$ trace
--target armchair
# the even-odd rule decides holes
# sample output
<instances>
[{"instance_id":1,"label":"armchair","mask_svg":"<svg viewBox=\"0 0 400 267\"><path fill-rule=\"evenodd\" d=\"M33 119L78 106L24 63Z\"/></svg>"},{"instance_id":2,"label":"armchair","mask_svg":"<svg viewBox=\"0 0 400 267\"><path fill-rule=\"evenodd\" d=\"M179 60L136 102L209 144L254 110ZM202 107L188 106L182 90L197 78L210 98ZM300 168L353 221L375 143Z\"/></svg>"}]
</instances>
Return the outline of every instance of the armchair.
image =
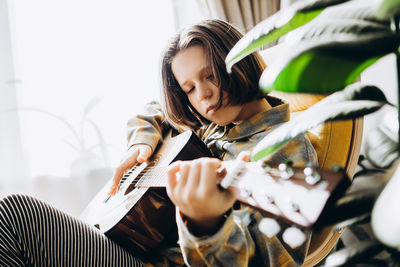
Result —
<instances>
[{"instance_id":1,"label":"armchair","mask_svg":"<svg viewBox=\"0 0 400 267\"><path fill-rule=\"evenodd\" d=\"M352 179L357 165L358 159L360 153L363 130L363 118L332 122L328 122L318 126L308 131L307 134L317 153L318 157L319 168L324 169L329 169L334 165L338 165L344 168L349 178ZM324 258L332 249L340 237L343 231L336 231L333 226L313 233L309 249L303 266L314 266ZM288 101L290 105L290 109L292 116L296 116L297 113L302 111L324 98L325 95L304 94L296 93L292 94L274 91L270 94L279 97ZM288 50L284 45L280 44L276 46L260 52L268 66L280 54Z\"/></svg>"}]
</instances>

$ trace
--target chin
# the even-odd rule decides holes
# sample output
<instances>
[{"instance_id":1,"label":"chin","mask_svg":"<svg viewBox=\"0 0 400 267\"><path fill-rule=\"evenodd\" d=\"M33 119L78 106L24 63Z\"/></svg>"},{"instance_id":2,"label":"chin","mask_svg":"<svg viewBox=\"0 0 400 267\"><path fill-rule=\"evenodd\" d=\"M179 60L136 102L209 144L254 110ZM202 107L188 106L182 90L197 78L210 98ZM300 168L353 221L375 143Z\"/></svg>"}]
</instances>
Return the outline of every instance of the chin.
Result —
<instances>
[{"instance_id":1,"label":"chin","mask_svg":"<svg viewBox=\"0 0 400 267\"><path fill-rule=\"evenodd\" d=\"M232 116L233 115L237 115L232 113L234 112L228 110L224 110L224 111L217 114L215 115L219 115L208 119L209 120L215 123L220 126L225 126L230 124L234 122L237 116ZM229 115L231 116L227 116L228 115Z\"/></svg>"},{"instance_id":2,"label":"chin","mask_svg":"<svg viewBox=\"0 0 400 267\"><path fill-rule=\"evenodd\" d=\"M225 121L213 120L211 120L219 126L225 126L231 123L231 121Z\"/></svg>"}]
</instances>

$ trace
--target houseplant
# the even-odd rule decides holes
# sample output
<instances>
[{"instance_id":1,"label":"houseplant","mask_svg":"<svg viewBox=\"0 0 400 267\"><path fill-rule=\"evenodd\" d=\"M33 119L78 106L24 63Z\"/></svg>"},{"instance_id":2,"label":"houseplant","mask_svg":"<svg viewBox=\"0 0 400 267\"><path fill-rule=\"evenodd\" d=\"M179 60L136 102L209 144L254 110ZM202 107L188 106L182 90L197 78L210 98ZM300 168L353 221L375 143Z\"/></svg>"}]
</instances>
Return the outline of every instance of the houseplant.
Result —
<instances>
[{"instance_id":1,"label":"houseplant","mask_svg":"<svg viewBox=\"0 0 400 267\"><path fill-rule=\"evenodd\" d=\"M400 39L399 27L400 9L400 0L390 0L369 1L361 0L306 0L296 2L286 9L279 12L257 25L242 38L232 49L226 59L227 71L231 70L236 62L273 41L282 40L292 48L292 52L271 65L265 70L260 79L260 87L266 92L273 91L327 94L331 94L293 120L272 132L268 137L257 144L252 155L253 160L264 159L292 138L325 121L359 117L373 112L386 105L390 105L398 111L398 107L388 101L382 91L375 86L367 85L358 82L361 72L389 53L395 53L398 82L400 79L400 57L399 53ZM393 204L400 194L400 172L395 172L376 202L371 217L372 226L378 239L393 255L393 259L397 258L400 247L400 228L395 225L388 227L384 222L390 220L398 223L400 214ZM382 142L380 149L385 157L375 158L372 162L379 167L389 167L399 156L399 136L397 131L389 136L396 136L392 142ZM343 264L348 264L350 259L355 262L354 257L345 257ZM363 251L368 251L368 243ZM382 139L389 135L381 135Z\"/></svg>"},{"instance_id":2,"label":"houseplant","mask_svg":"<svg viewBox=\"0 0 400 267\"><path fill-rule=\"evenodd\" d=\"M67 133L71 135L71 140L63 139L63 142L73 149L77 155L75 159L70 164L70 177L85 177L92 171L98 169L109 170L111 169L110 164L109 154L106 142L100 128L98 126L89 116L95 106L101 101L98 97L93 97L86 105L81 116L78 127L75 127L74 124L67 120L65 117L55 113L41 108L33 107L21 107L5 110L0 110L0 113L19 112L25 112L41 114L53 119L65 127ZM90 143L87 137L87 131L89 125L94 132L95 141L98 141L94 144Z\"/></svg>"}]
</instances>

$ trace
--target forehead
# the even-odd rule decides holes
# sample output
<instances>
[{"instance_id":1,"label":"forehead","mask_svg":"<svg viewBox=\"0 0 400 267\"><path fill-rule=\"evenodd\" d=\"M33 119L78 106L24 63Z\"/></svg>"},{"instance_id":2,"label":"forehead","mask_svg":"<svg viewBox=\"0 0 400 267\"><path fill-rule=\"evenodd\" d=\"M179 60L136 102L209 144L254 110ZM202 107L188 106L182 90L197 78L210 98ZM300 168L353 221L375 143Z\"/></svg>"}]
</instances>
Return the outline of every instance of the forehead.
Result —
<instances>
[{"instance_id":1,"label":"forehead","mask_svg":"<svg viewBox=\"0 0 400 267\"><path fill-rule=\"evenodd\" d=\"M171 65L172 71L175 77L180 84L184 83L186 80L195 78L196 75L208 67L206 54L205 53L203 47L199 45L195 45L187 48L179 52L173 59Z\"/></svg>"}]
</instances>

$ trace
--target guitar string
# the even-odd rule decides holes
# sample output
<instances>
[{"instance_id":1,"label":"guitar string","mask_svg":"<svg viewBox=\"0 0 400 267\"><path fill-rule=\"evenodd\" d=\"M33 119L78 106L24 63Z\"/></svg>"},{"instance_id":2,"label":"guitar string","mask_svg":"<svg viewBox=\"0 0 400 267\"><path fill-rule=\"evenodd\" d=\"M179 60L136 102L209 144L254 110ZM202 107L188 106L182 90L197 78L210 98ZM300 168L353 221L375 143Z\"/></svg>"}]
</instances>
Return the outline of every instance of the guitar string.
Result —
<instances>
[{"instance_id":1,"label":"guitar string","mask_svg":"<svg viewBox=\"0 0 400 267\"><path fill-rule=\"evenodd\" d=\"M131 184L135 183L136 186L139 182L140 184L141 185L148 185L152 186L157 185L166 186L166 179L165 181L167 167L163 166L153 166L148 165L142 170L145 171L146 169L150 170L146 173L139 177L135 177ZM239 169L238 176L234 177L230 186L234 186L238 184L239 181L241 181L240 177L242 172L244 171L248 174L254 173L259 174L261 173L259 172L252 171L245 167L243 167L240 171ZM129 177L136 169L134 166L124 177ZM280 183L280 181L276 181L274 182ZM280 170L274 169L278 171ZM282 212L281 208L280 211ZM271 171L271 169L268 170Z\"/></svg>"},{"instance_id":2,"label":"guitar string","mask_svg":"<svg viewBox=\"0 0 400 267\"><path fill-rule=\"evenodd\" d=\"M160 183L164 185L165 184L164 177L162 177L166 174L160 175L156 180L154 176L160 173L160 168L162 173L165 169L166 171L167 166L154 166L155 161L149 161L148 164L131 183L132 184L136 185L137 183L149 185L153 185L148 181L153 182L158 182L155 184L159 185ZM270 174L273 179L275 175L282 178L282 173L279 169L275 168L268 167L264 174ZM131 176L133 172L141 166L141 164L135 166L131 169L124 175L120 181L120 186ZM263 174L263 173L257 172L245 167L241 171L245 170L246 174ZM292 175L297 178L297 172L301 171L297 171ZM141 174L144 170L146 173Z\"/></svg>"},{"instance_id":3,"label":"guitar string","mask_svg":"<svg viewBox=\"0 0 400 267\"><path fill-rule=\"evenodd\" d=\"M167 166L156 166L152 167L148 166L142 171L149 170L143 174L138 176L133 180L131 184L138 184L143 186L145 185L149 186L156 185L154 186L161 185L166 186L166 172ZM274 168L275 169L269 169L263 174L268 174L273 177L270 177L275 180L280 178L275 178L272 176L281 176L279 170ZM257 172L245 167L240 171L245 173L248 175L255 174L262 175L263 173ZM230 184L233 186L238 183L237 182L241 180L240 175L234 179L235 183ZM295 174L293 176L297 177Z\"/></svg>"},{"instance_id":4,"label":"guitar string","mask_svg":"<svg viewBox=\"0 0 400 267\"><path fill-rule=\"evenodd\" d=\"M152 174L152 171L157 171L159 169L165 169L169 167L167 166L155 166L151 167L147 166L148 167L145 167L143 171L146 169L150 169L147 172L151 174ZM246 170L247 173L256 174L260 174L260 172L258 171L253 171L250 169L245 167L243 170ZM274 172L280 173L281 171L277 168L268 168L267 173ZM130 171L125 175L129 174L129 175L133 172L133 168L132 171ZM297 171L300 173L301 173L301 171ZM136 167L135 165L134 169ZM260 168L262 168L261 166Z\"/></svg>"},{"instance_id":5,"label":"guitar string","mask_svg":"<svg viewBox=\"0 0 400 267\"><path fill-rule=\"evenodd\" d=\"M153 167L149 167L145 174L141 175L140 178L145 180L148 179L152 179L152 176L157 174L159 172L167 169L169 167L167 166L157 166ZM248 168L243 168L242 171L244 170L246 174L269 174L272 176L280 176L281 173L284 173L279 170L280 169L275 168L271 168L266 171L267 172L254 171ZM298 171L294 173L293 177L300 176L296 173L303 173L300 171ZM144 171L148 168L146 167L143 171Z\"/></svg>"},{"instance_id":6,"label":"guitar string","mask_svg":"<svg viewBox=\"0 0 400 267\"><path fill-rule=\"evenodd\" d=\"M130 185L136 185L140 182L142 184L146 184L146 181L157 181L159 182L154 184L158 185L163 182L161 178L160 179L156 179L156 177L161 175L158 175L159 171L156 170L161 169L165 169L165 171L167 167L158 166L154 167L150 166L153 165L150 163L149 165L145 167L142 171L143 172L145 171L146 173L136 176ZM133 170L137 168L140 166L136 167L136 166L124 176L126 178L122 182L121 184L126 181L129 176L135 171Z\"/></svg>"},{"instance_id":7,"label":"guitar string","mask_svg":"<svg viewBox=\"0 0 400 267\"><path fill-rule=\"evenodd\" d=\"M154 166L155 161L150 161L148 165L139 173L129 185L130 186L134 186L138 185L145 186L166 186L166 170L168 166ZM279 169L275 168L268 167L268 169L264 167L264 174L269 174L273 180L279 180L274 182L280 183L279 178L276 178L276 176L283 178L282 173ZM120 185L125 182L136 169L142 165L136 165L129 171L124 175L120 182ZM241 172L245 171L247 175L255 174L259 175L263 173L253 171L248 168L244 167L239 171ZM237 178L235 176L230 186L236 186L241 179L239 174ZM292 175L295 177L299 175L295 175L298 171ZM143 170L146 172L142 174Z\"/></svg>"}]
</instances>

